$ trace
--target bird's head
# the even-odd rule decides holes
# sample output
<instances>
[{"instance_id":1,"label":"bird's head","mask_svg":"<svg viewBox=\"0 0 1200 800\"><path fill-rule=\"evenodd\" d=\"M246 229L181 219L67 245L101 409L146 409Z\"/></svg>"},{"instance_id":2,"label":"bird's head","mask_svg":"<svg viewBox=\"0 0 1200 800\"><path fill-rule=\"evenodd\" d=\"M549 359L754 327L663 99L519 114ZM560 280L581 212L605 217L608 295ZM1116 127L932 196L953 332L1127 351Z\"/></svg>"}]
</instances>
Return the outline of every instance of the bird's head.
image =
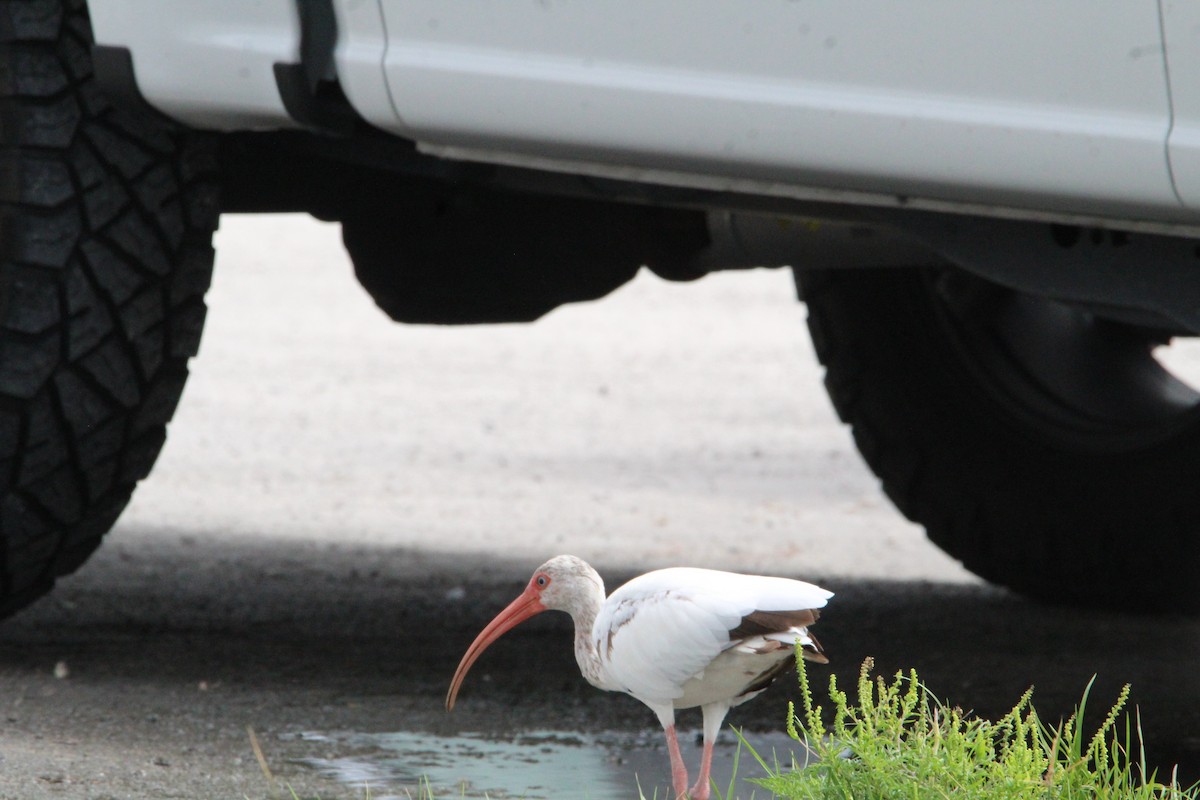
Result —
<instances>
[{"instance_id":1,"label":"bird's head","mask_svg":"<svg viewBox=\"0 0 1200 800\"><path fill-rule=\"evenodd\" d=\"M455 673L446 698L446 709L452 710L457 694L468 671L483 651L505 633L531 617L548 610L561 610L575 615L598 594L601 599L604 592L602 580L593 568L581 559L566 554L551 559L537 569L522 593L492 620L476 638L465 653Z\"/></svg>"},{"instance_id":2,"label":"bird's head","mask_svg":"<svg viewBox=\"0 0 1200 800\"><path fill-rule=\"evenodd\" d=\"M582 559L568 555L560 555L547 561L536 570L530 580L524 593L534 593L543 609L564 611L574 616L578 614L597 596L603 599L604 589L602 580L596 571Z\"/></svg>"}]
</instances>

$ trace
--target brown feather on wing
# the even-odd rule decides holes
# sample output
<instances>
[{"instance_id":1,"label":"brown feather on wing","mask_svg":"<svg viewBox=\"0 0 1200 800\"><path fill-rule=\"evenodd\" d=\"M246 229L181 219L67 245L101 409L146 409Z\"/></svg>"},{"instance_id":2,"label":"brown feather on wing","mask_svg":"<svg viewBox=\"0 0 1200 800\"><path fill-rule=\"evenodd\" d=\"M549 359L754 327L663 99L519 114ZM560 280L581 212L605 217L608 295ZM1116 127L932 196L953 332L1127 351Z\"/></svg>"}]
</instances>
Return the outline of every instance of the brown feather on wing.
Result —
<instances>
[{"instance_id":1,"label":"brown feather on wing","mask_svg":"<svg viewBox=\"0 0 1200 800\"><path fill-rule=\"evenodd\" d=\"M783 632L793 628L804 628L815 623L820 618L820 612L814 608L788 611L765 611L757 610L743 617L737 626L729 631L729 637L731 641ZM804 659L820 663L829 663L823 649L811 631L806 631L812 645L803 645Z\"/></svg>"},{"instance_id":2,"label":"brown feather on wing","mask_svg":"<svg viewBox=\"0 0 1200 800\"><path fill-rule=\"evenodd\" d=\"M730 641L782 632L794 627L806 627L816 622L821 615L817 609L803 609L784 611L766 611L756 610L743 617L737 626L729 631Z\"/></svg>"},{"instance_id":3,"label":"brown feather on wing","mask_svg":"<svg viewBox=\"0 0 1200 800\"><path fill-rule=\"evenodd\" d=\"M804 659L810 661L823 664L829 664L829 659L824 653L823 648L811 631L806 631L811 642L811 646L807 645L803 646L802 650Z\"/></svg>"}]
</instances>

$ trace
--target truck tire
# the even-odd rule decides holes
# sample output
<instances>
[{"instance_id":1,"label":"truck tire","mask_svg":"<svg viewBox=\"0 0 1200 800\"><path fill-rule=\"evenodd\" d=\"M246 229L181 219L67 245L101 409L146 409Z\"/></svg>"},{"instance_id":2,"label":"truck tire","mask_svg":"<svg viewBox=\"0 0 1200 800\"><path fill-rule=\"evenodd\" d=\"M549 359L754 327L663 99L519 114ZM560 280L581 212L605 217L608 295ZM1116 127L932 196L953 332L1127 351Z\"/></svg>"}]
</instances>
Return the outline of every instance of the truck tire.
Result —
<instances>
[{"instance_id":1,"label":"truck tire","mask_svg":"<svg viewBox=\"0 0 1200 800\"><path fill-rule=\"evenodd\" d=\"M826 370L825 385L840 418L851 426L856 444L891 500L910 519L924 525L930 539L976 574L1039 600L1116 609L1197 613L1200 604L1200 416L1200 395L1169 374L1152 356L1152 347L1163 341L1163 332L1107 321L1070 306L1006 290L953 269L798 270L797 278L816 352Z\"/></svg>"},{"instance_id":2,"label":"truck tire","mask_svg":"<svg viewBox=\"0 0 1200 800\"><path fill-rule=\"evenodd\" d=\"M218 216L214 158L206 143L162 121L109 106L92 77L90 24L84 0L8 0L0 4L0 616L10 615L50 589L57 577L73 571L93 552L126 505L135 484L148 473L162 445L187 374L187 360L197 351L213 259L211 240Z\"/></svg>"}]
</instances>

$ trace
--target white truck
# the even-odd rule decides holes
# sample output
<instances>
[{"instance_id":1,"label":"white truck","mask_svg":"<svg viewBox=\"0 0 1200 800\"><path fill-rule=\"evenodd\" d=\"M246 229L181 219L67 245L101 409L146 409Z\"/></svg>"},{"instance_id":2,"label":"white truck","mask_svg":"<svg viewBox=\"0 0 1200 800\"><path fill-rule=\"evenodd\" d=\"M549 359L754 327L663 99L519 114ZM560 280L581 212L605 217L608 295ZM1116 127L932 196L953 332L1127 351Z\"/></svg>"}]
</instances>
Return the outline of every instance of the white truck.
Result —
<instances>
[{"instance_id":1,"label":"white truck","mask_svg":"<svg viewBox=\"0 0 1200 800\"><path fill-rule=\"evenodd\" d=\"M833 403L889 497L940 546L981 576L1043 600L1186 613L1200 611L1200 392L1161 363L1161 348L1200 329L1200 4L1173 0L975 0L971 2L844 0L3 0L0 4L0 615L19 610L88 558L154 463L199 341L213 256L211 238L221 211L301 211L339 221L359 279L389 316L408 323L528 322L560 304L602 297L644 266L671 280L757 265L793 268Z\"/></svg>"}]
</instances>

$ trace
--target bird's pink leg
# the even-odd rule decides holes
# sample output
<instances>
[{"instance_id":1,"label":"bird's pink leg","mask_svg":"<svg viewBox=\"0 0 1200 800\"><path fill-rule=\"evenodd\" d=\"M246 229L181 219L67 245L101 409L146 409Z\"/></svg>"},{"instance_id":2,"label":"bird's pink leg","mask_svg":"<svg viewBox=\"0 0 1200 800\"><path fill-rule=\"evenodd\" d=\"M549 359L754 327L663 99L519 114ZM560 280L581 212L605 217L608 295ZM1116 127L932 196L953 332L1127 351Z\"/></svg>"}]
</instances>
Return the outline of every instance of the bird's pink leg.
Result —
<instances>
[{"instance_id":1,"label":"bird's pink leg","mask_svg":"<svg viewBox=\"0 0 1200 800\"><path fill-rule=\"evenodd\" d=\"M703 753L697 781L690 794L690 800L708 800L710 793L710 774L714 742L706 736L703 743Z\"/></svg>"},{"instance_id":2,"label":"bird's pink leg","mask_svg":"<svg viewBox=\"0 0 1200 800\"><path fill-rule=\"evenodd\" d=\"M672 771L672 777L676 800L682 800L687 797L688 776L686 767L683 761L678 743L674 723L665 727L665 732Z\"/></svg>"},{"instance_id":3,"label":"bird's pink leg","mask_svg":"<svg viewBox=\"0 0 1200 800\"><path fill-rule=\"evenodd\" d=\"M715 702L702 706L704 724L703 747L702 760L697 781L691 792L691 800L708 800L710 793L710 775L714 744L719 734L721 725L730 707L729 702Z\"/></svg>"}]
</instances>

